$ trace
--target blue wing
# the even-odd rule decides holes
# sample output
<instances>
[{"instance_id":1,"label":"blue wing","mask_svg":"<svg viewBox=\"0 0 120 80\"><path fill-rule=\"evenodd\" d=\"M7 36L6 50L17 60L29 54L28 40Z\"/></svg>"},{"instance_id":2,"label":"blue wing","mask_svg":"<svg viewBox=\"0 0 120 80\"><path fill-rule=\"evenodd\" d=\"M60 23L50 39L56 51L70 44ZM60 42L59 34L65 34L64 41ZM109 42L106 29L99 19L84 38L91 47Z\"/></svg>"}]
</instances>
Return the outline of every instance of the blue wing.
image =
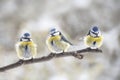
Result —
<instances>
[{"instance_id":1,"label":"blue wing","mask_svg":"<svg viewBox=\"0 0 120 80\"><path fill-rule=\"evenodd\" d=\"M88 35L90 35L90 29L87 34Z\"/></svg>"},{"instance_id":2,"label":"blue wing","mask_svg":"<svg viewBox=\"0 0 120 80\"><path fill-rule=\"evenodd\" d=\"M74 45L70 42L61 34L61 40L62 40L70 44L70 45Z\"/></svg>"}]
</instances>

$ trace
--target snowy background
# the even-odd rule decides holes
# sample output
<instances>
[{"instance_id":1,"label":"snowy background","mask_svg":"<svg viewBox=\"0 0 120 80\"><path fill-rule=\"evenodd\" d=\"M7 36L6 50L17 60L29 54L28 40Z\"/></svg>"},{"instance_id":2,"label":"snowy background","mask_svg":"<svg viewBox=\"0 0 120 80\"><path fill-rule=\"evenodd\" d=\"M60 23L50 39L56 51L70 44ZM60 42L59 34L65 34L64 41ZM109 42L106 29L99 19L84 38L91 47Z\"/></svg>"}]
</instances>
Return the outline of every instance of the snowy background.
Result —
<instances>
[{"instance_id":1,"label":"snowy background","mask_svg":"<svg viewBox=\"0 0 120 80\"><path fill-rule=\"evenodd\" d=\"M120 80L120 25L120 0L0 0L0 67L16 62L18 58L15 51L15 44L18 40L21 33L28 31L32 34L32 37L34 41L38 46L38 53L37 57L48 55L50 52L46 46L45 41L46 38L48 34L49 29L52 27L56 27L63 32L68 39L73 43L76 44L76 48L71 48L71 50L74 50L84 48L85 46L83 42L80 38L84 37L88 31L91 26L95 25L99 26L101 30L104 37L104 42L101 48L103 51L103 53L85 53L84 55L84 59L80 60L77 59L73 57L69 57L63 58L53 59L47 62L38 63L27 65L25 65L0 73L0 80Z\"/></svg>"}]
</instances>

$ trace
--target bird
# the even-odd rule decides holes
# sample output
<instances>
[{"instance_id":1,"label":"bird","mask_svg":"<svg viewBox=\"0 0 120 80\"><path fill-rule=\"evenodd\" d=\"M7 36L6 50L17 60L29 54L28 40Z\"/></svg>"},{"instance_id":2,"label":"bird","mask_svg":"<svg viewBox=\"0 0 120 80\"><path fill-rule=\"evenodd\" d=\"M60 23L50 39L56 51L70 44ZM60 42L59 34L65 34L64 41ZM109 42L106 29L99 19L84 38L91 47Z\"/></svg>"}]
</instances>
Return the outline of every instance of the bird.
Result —
<instances>
[{"instance_id":1,"label":"bird","mask_svg":"<svg viewBox=\"0 0 120 80\"><path fill-rule=\"evenodd\" d=\"M37 46L33 41L31 38L31 34L27 32L25 32L20 38L18 42L17 42L15 46L18 58L21 60L31 59L35 58L35 57L37 53Z\"/></svg>"},{"instance_id":2,"label":"bird","mask_svg":"<svg viewBox=\"0 0 120 80\"><path fill-rule=\"evenodd\" d=\"M46 44L49 50L54 53L65 52L67 52L69 47L72 45L74 45L66 39L61 32L56 29L57 28L52 28L49 32L49 34L46 40Z\"/></svg>"},{"instance_id":3,"label":"bird","mask_svg":"<svg viewBox=\"0 0 120 80\"><path fill-rule=\"evenodd\" d=\"M88 32L88 33L84 38L84 42L86 46L92 49L97 49L101 47L103 43L103 35L101 33L100 28L99 30L98 26L95 26L91 27L91 28Z\"/></svg>"}]
</instances>

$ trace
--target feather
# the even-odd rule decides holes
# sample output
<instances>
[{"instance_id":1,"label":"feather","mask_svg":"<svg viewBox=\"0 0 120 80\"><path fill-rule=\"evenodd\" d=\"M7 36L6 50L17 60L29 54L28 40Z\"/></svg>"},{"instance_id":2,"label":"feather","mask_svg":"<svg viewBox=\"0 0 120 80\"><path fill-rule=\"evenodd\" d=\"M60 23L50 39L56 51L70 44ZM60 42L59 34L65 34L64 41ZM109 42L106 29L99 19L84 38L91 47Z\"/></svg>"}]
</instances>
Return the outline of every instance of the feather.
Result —
<instances>
[{"instance_id":1,"label":"feather","mask_svg":"<svg viewBox=\"0 0 120 80\"><path fill-rule=\"evenodd\" d=\"M62 33L61 35L61 40L62 40L70 44L70 45L74 45L66 39L63 35Z\"/></svg>"}]
</instances>

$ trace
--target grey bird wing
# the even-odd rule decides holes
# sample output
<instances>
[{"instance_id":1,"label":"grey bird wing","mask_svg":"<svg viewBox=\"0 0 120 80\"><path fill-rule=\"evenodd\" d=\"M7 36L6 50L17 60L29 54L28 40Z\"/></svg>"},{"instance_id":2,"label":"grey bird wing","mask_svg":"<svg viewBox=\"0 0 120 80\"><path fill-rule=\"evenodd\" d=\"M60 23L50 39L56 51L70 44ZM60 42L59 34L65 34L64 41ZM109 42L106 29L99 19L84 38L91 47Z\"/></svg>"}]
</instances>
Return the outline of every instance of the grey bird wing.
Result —
<instances>
[{"instance_id":1,"label":"grey bird wing","mask_svg":"<svg viewBox=\"0 0 120 80\"><path fill-rule=\"evenodd\" d=\"M90 35L90 29L87 34L88 35Z\"/></svg>"},{"instance_id":2,"label":"grey bird wing","mask_svg":"<svg viewBox=\"0 0 120 80\"><path fill-rule=\"evenodd\" d=\"M70 44L70 45L74 45L70 42L61 34L61 40L62 40Z\"/></svg>"}]
</instances>

